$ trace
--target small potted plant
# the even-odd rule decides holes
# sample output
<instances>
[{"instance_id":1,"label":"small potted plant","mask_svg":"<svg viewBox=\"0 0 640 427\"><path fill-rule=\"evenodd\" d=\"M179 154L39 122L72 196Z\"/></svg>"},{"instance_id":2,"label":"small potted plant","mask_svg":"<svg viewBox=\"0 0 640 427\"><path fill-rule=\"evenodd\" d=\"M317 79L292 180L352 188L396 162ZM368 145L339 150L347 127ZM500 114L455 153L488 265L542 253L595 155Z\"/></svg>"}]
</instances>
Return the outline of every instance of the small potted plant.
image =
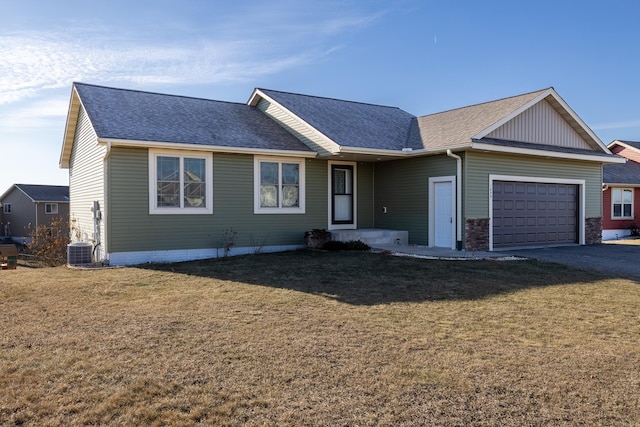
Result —
<instances>
[{"instance_id":1,"label":"small potted plant","mask_svg":"<svg viewBox=\"0 0 640 427\"><path fill-rule=\"evenodd\" d=\"M313 229L310 231L306 231L304 236L305 238L305 242L308 248L317 249L321 249L325 243L331 240L331 232L324 229Z\"/></svg>"}]
</instances>

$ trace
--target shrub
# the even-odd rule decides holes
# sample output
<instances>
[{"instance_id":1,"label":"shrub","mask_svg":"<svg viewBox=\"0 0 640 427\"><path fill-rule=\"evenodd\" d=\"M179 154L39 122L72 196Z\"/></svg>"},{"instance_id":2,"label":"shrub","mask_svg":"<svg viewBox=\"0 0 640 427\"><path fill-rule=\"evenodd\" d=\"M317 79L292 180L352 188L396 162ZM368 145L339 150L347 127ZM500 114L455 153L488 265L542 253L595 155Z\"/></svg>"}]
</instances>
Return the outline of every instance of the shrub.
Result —
<instances>
[{"instance_id":1,"label":"shrub","mask_svg":"<svg viewBox=\"0 0 640 427\"><path fill-rule=\"evenodd\" d=\"M69 227L68 222L61 217L57 217L52 220L50 224L41 224L34 228L30 226L26 228L30 239L29 243L26 247L27 252L33 255L46 266L57 266L66 264L67 256L67 246L70 242L69 235Z\"/></svg>"},{"instance_id":2,"label":"shrub","mask_svg":"<svg viewBox=\"0 0 640 427\"><path fill-rule=\"evenodd\" d=\"M359 240L355 241L349 241L345 242L339 241L329 241L324 244L322 248L325 250L336 251L342 250L353 251L368 251L371 249L369 245Z\"/></svg>"}]
</instances>

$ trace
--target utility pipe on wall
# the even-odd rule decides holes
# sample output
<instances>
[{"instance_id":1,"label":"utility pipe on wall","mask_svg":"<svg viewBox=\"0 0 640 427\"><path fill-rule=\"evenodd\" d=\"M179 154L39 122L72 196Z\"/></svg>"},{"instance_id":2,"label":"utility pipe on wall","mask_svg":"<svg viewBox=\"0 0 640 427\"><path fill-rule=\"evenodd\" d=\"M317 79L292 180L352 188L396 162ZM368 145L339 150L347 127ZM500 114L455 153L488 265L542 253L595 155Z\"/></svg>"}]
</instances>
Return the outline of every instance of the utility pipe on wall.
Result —
<instances>
[{"instance_id":1,"label":"utility pipe on wall","mask_svg":"<svg viewBox=\"0 0 640 427\"><path fill-rule=\"evenodd\" d=\"M462 186L462 158L457 155L452 153L451 149L447 149L446 154L450 157L456 160L456 250L462 250L462 194L461 190Z\"/></svg>"}]
</instances>

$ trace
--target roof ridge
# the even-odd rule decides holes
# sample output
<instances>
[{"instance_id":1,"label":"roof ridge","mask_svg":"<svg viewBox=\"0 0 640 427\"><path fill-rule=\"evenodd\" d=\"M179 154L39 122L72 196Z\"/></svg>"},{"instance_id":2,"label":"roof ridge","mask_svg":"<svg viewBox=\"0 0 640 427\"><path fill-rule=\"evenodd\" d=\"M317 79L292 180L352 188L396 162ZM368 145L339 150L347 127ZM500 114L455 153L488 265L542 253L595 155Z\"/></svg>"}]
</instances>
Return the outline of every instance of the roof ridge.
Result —
<instances>
[{"instance_id":1,"label":"roof ridge","mask_svg":"<svg viewBox=\"0 0 640 427\"><path fill-rule=\"evenodd\" d=\"M515 98L522 97L536 93L541 93L551 89L556 90L552 86L542 89L533 91L520 94L497 99L468 105L460 107L450 109L438 112L418 116L419 118L423 117L432 116L440 114L447 113L455 111L488 104L493 103L504 101Z\"/></svg>"},{"instance_id":2,"label":"roof ridge","mask_svg":"<svg viewBox=\"0 0 640 427\"><path fill-rule=\"evenodd\" d=\"M278 90L257 87L256 89L262 91L275 92L279 93L306 97L344 102L354 104L366 105L371 106L378 107L395 109L400 110L406 112L402 108L395 106L386 105L370 103L366 102L349 100L332 97L319 96ZM407 112L407 113L413 116L413 114Z\"/></svg>"},{"instance_id":3,"label":"roof ridge","mask_svg":"<svg viewBox=\"0 0 640 427\"><path fill-rule=\"evenodd\" d=\"M80 82L73 82L73 85L90 86L90 87L106 89L117 91L136 93L178 98L187 99L215 102L238 105L247 105L246 103L240 102L221 100L199 97L182 95L162 93L161 92L138 90L140 89L131 89L92 84Z\"/></svg>"}]
</instances>

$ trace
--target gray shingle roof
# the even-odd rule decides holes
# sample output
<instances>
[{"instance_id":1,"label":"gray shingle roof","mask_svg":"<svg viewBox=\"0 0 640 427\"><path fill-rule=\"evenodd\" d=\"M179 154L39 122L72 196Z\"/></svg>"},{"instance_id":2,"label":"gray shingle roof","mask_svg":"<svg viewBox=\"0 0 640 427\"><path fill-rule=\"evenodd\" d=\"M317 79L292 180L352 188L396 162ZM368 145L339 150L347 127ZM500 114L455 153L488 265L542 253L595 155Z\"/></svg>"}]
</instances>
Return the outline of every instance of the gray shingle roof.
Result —
<instances>
[{"instance_id":1,"label":"gray shingle roof","mask_svg":"<svg viewBox=\"0 0 640 427\"><path fill-rule=\"evenodd\" d=\"M405 148L422 149L418 133L410 130L417 130L416 117L396 107L385 106L328 98L297 94L265 89L259 90L270 97L335 142L342 146L359 148L401 150Z\"/></svg>"},{"instance_id":2,"label":"gray shingle roof","mask_svg":"<svg viewBox=\"0 0 640 427\"><path fill-rule=\"evenodd\" d=\"M39 202L69 202L69 186L38 185L20 184L15 184L15 186L21 190L34 201Z\"/></svg>"},{"instance_id":3,"label":"gray shingle roof","mask_svg":"<svg viewBox=\"0 0 640 427\"><path fill-rule=\"evenodd\" d=\"M128 140L194 144L199 145L261 149L307 151L312 151L292 135L256 108L243 104L130 90L111 88L80 83L73 83L82 103L99 138L106 138Z\"/></svg>"},{"instance_id":4,"label":"gray shingle roof","mask_svg":"<svg viewBox=\"0 0 640 427\"><path fill-rule=\"evenodd\" d=\"M623 164L607 164L603 166L603 182L610 184L640 184L640 164L631 160L627 160L627 162Z\"/></svg>"}]
</instances>

